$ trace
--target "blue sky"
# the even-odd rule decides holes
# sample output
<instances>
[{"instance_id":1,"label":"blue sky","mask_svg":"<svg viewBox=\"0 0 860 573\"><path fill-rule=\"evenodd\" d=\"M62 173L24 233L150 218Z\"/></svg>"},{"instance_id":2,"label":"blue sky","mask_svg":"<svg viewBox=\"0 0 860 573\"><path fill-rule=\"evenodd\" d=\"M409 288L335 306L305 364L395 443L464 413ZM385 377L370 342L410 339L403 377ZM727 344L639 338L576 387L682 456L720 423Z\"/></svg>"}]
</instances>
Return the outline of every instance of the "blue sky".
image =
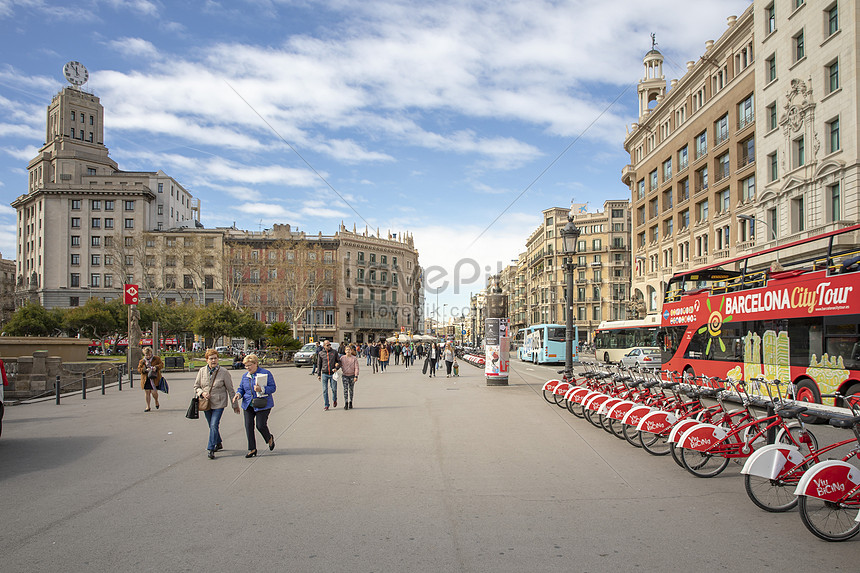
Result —
<instances>
[{"instance_id":1,"label":"blue sky","mask_svg":"<svg viewBox=\"0 0 860 573\"><path fill-rule=\"evenodd\" d=\"M467 304L469 293L481 289L486 268L493 272L517 257L545 208L586 202L595 210L606 200L630 196L619 177L629 158L622 148L626 130L637 116L636 84L643 73L642 58L650 48L650 32L656 33L667 80L682 76L686 61L699 59L707 39L716 39L726 30L726 17L743 13L750 0L697 0L694 11L685 0L509 1L244 0L220 1L97 0L0 0L0 165L0 251L6 259L14 254L15 215L9 203L26 191L26 165L44 141L46 105L65 84L61 66L70 59L82 62L90 72L85 89L99 96L106 110L105 143L122 170L164 170L202 200L202 223L207 227L236 225L254 231L284 222L309 232L335 233L339 224L415 235L422 266L444 268L448 281L438 300L450 310ZM481 268L482 278L473 282L453 280L457 268L468 278Z\"/></svg>"}]
</instances>

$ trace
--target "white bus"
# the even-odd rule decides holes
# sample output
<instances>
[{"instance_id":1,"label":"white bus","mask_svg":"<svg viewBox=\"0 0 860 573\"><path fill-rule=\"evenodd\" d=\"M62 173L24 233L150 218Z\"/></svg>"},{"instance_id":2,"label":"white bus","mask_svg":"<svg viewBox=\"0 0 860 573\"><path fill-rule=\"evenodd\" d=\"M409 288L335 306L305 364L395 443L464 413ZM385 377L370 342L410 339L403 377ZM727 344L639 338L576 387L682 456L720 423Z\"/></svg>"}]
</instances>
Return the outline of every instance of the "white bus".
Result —
<instances>
[{"instance_id":1,"label":"white bus","mask_svg":"<svg viewBox=\"0 0 860 573\"><path fill-rule=\"evenodd\" d=\"M639 320L609 321L602 322L594 332L593 337L594 352L596 361L608 363L618 363L620 359L634 348L639 347L659 348L660 316L655 314Z\"/></svg>"}]
</instances>

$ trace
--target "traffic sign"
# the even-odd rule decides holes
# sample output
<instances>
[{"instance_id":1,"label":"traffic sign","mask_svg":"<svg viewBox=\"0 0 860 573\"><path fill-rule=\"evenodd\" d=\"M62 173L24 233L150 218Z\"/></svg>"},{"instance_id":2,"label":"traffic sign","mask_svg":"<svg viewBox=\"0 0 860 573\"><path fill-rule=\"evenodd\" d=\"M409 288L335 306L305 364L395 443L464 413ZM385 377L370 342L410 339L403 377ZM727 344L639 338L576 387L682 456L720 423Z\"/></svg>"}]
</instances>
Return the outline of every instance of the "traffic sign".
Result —
<instances>
[{"instance_id":1,"label":"traffic sign","mask_svg":"<svg viewBox=\"0 0 860 573\"><path fill-rule=\"evenodd\" d=\"M138 304L139 300L139 294L138 285L132 284L124 284L124 303L127 305Z\"/></svg>"}]
</instances>

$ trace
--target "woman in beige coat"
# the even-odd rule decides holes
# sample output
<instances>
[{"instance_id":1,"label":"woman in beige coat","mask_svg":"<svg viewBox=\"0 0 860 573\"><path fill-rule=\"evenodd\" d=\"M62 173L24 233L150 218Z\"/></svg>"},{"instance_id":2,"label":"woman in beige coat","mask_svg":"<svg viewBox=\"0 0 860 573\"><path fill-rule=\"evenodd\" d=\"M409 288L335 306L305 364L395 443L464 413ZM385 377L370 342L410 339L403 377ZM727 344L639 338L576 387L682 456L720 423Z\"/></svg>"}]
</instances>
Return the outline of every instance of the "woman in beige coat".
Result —
<instances>
[{"instance_id":1,"label":"woman in beige coat","mask_svg":"<svg viewBox=\"0 0 860 573\"><path fill-rule=\"evenodd\" d=\"M215 452L223 448L219 427L221 417L225 408L231 401L234 391L230 374L228 369L220 367L218 352L213 349L208 349L205 354L207 365L202 367L198 372L194 385L195 391L200 401L200 411L202 409L210 429L207 450L209 459L215 459ZM233 405L234 413L239 414L239 406Z\"/></svg>"},{"instance_id":2,"label":"woman in beige coat","mask_svg":"<svg viewBox=\"0 0 860 573\"><path fill-rule=\"evenodd\" d=\"M151 396L154 397L156 410L161 406L159 405L157 387L160 380L164 364L160 357L153 355L153 351L151 347L145 347L143 351L143 356L140 361L137 369L141 376L141 388L145 390L146 407L145 412L151 412Z\"/></svg>"}]
</instances>

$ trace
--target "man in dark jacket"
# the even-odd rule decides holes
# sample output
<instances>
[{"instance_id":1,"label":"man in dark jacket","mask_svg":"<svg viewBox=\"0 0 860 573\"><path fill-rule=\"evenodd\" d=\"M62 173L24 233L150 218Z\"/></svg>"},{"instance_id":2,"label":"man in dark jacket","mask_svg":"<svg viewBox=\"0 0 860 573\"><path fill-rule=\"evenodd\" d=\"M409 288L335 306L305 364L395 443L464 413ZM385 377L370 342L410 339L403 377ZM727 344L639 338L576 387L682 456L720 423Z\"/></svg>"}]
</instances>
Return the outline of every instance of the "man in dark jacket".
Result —
<instances>
[{"instance_id":1,"label":"man in dark jacket","mask_svg":"<svg viewBox=\"0 0 860 573\"><path fill-rule=\"evenodd\" d=\"M337 351L332 349L330 341L326 340L317 356L318 377L322 382L323 386L324 406L324 410L329 410L329 399L328 388L331 386L332 397L333 401L333 407L337 408L337 384L333 377L336 371L340 368L339 355Z\"/></svg>"}]
</instances>

